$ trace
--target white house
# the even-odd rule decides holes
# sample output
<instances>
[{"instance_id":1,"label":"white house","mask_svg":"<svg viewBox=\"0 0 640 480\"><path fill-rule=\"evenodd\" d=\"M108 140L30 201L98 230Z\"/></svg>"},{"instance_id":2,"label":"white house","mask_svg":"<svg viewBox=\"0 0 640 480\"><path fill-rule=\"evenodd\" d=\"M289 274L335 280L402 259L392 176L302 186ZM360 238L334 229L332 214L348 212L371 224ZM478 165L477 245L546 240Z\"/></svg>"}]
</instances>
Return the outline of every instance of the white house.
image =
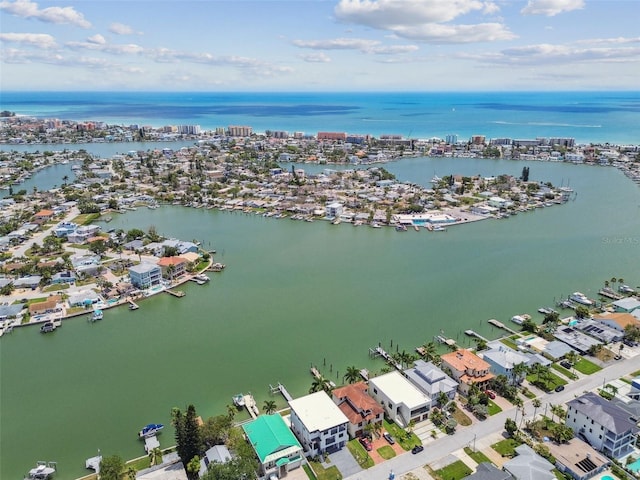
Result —
<instances>
[{"instance_id":1,"label":"white house","mask_svg":"<svg viewBox=\"0 0 640 480\"><path fill-rule=\"evenodd\" d=\"M638 428L635 421L631 420L629 413L620 407L592 392L589 392L567 403L566 425L572 428L575 434L588 442L591 446L609 456L618 459L633 451Z\"/></svg>"},{"instance_id":2,"label":"white house","mask_svg":"<svg viewBox=\"0 0 640 480\"><path fill-rule=\"evenodd\" d=\"M334 202L329 204L326 206L326 216L329 218L338 218L342 215L344 208L342 204L338 202Z\"/></svg>"},{"instance_id":3,"label":"white house","mask_svg":"<svg viewBox=\"0 0 640 480\"><path fill-rule=\"evenodd\" d=\"M320 391L289 401L289 405L291 409L291 428L303 447L307 455L316 456L327 452L331 453L343 448L348 440L348 419L338 407L324 391Z\"/></svg>"},{"instance_id":4,"label":"white house","mask_svg":"<svg viewBox=\"0 0 640 480\"><path fill-rule=\"evenodd\" d=\"M390 419L403 427L408 426L411 421L419 422L428 418L429 411L431 403L431 399L416 387L399 372L394 371L389 373L370 379L369 384L369 394L384 408L387 415Z\"/></svg>"}]
</instances>

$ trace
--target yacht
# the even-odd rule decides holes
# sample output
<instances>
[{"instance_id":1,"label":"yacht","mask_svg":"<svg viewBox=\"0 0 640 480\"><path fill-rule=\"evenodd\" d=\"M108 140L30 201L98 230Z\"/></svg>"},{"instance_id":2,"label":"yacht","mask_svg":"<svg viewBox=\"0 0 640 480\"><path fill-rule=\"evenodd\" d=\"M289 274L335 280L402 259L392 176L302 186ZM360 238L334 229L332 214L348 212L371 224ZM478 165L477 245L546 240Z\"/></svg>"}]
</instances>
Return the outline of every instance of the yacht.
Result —
<instances>
[{"instance_id":1,"label":"yacht","mask_svg":"<svg viewBox=\"0 0 640 480\"><path fill-rule=\"evenodd\" d=\"M53 476L56 471L56 466L55 462L45 462L39 461L36 466L30 470L26 479L44 480L48 479Z\"/></svg>"},{"instance_id":2,"label":"yacht","mask_svg":"<svg viewBox=\"0 0 640 480\"><path fill-rule=\"evenodd\" d=\"M245 401L244 394L240 393L241 394L234 395L233 398L233 402L237 407L241 407L245 406Z\"/></svg>"},{"instance_id":3,"label":"yacht","mask_svg":"<svg viewBox=\"0 0 640 480\"><path fill-rule=\"evenodd\" d=\"M589 306L593 305L593 302L586 297L587 296L580 292L575 292L570 295L569 299L574 302L578 303L582 305Z\"/></svg>"},{"instance_id":4,"label":"yacht","mask_svg":"<svg viewBox=\"0 0 640 480\"><path fill-rule=\"evenodd\" d=\"M158 433L164 428L164 424L147 424L139 433L139 438L146 438L154 436Z\"/></svg>"},{"instance_id":5,"label":"yacht","mask_svg":"<svg viewBox=\"0 0 640 480\"><path fill-rule=\"evenodd\" d=\"M103 311L99 309L97 309L93 311L93 313L91 319L92 323L94 321L98 321L103 319Z\"/></svg>"},{"instance_id":6,"label":"yacht","mask_svg":"<svg viewBox=\"0 0 640 480\"><path fill-rule=\"evenodd\" d=\"M40 328L40 332L43 333L49 333L55 331L56 327L56 325L52 322L48 321L43 324Z\"/></svg>"}]
</instances>

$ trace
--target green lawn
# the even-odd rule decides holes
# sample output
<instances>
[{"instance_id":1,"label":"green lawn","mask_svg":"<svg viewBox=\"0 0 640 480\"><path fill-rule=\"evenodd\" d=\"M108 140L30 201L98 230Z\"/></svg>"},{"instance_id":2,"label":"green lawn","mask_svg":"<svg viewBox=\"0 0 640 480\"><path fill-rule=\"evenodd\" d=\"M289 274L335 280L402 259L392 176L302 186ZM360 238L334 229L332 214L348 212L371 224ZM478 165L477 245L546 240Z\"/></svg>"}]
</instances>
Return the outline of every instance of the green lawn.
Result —
<instances>
[{"instance_id":1,"label":"green lawn","mask_svg":"<svg viewBox=\"0 0 640 480\"><path fill-rule=\"evenodd\" d=\"M374 466L373 460L368 453L356 438L347 443L347 447L354 458L357 461L361 468L366 469ZM315 471L315 464L314 469Z\"/></svg>"},{"instance_id":2,"label":"green lawn","mask_svg":"<svg viewBox=\"0 0 640 480\"><path fill-rule=\"evenodd\" d=\"M310 465L305 464L304 463L303 468L309 480L317 480L317 478L309 466Z\"/></svg>"},{"instance_id":3,"label":"green lawn","mask_svg":"<svg viewBox=\"0 0 640 480\"><path fill-rule=\"evenodd\" d=\"M472 420L459 408L456 405L456 408L452 413L453 418L457 421L460 426L468 426L472 424Z\"/></svg>"},{"instance_id":4,"label":"green lawn","mask_svg":"<svg viewBox=\"0 0 640 480\"><path fill-rule=\"evenodd\" d=\"M394 439L400 444L403 449L407 451L412 449L415 445L421 445L422 443L418 437L413 433L410 434L396 424L390 422L385 419L383 423L383 426L386 431L391 434Z\"/></svg>"},{"instance_id":5,"label":"green lawn","mask_svg":"<svg viewBox=\"0 0 640 480\"><path fill-rule=\"evenodd\" d=\"M553 369L559 372L566 377L572 380L573 380L577 379L577 375L576 375L569 370L558 364L554 363L550 365Z\"/></svg>"},{"instance_id":6,"label":"green lawn","mask_svg":"<svg viewBox=\"0 0 640 480\"><path fill-rule=\"evenodd\" d=\"M509 438L496 443L491 446L494 450L503 456L510 457L515 456L515 448L519 446L521 443L511 438Z\"/></svg>"},{"instance_id":7,"label":"green lawn","mask_svg":"<svg viewBox=\"0 0 640 480\"><path fill-rule=\"evenodd\" d=\"M459 460L445 467L434 472L436 480L459 480L471 474L472 470L465 464L460 460Z\"/></svg>"},{"instance_id":8,"label":"green lawn","mask_svg":"<svg viewBox=\"0 0 640 480\"><path fill-rule=\"evenodd\" d=\"M552 372L549 372L549 379L545 382L544 389L547 391L551 391L555 389L559 385L566 385L568 382ZM525 378L531 383L535 385L539 377L535 374L530 374Z\"/></svg>"},{"instance_id":9,"label":"green lawn","mask_svg":"<svg viewBox=\"0 0 640 480\"><path fill-rule=\"evenodd\" d=\"M585 375L589 375L599 371L603 368L586 359L582 358L574 366L574 368Z\"/></svg>"},{"instance_id":10,"label":"green lawn","mask_svg":"<svg viewBox=\"0 0 640 480\"><path fill-rule=\"evenodd\" d=\"M383 446L377 449L378 454L384 459L387 460L396 456L396 454L392 447L388 445Z\"/></svg>"},{"instance_id":11,"label":"green lawn","mask_svg":"<svg viewBox=\"0 0 640 480\"><path fill-rule=\"evenodd\" d=\"M342 479L342 476L336 466L332 466L326 469L318 462L313 462L309 461L315 474L313 478L317 478L317 480L331 480ZM311 477L307 471L307 476Z\"/></svg>"},{"instance_id":12,"label":"green lawn","mask_svg":"<svg viewBox=\"0 0 640 480\"><path fill-rule=\"evenodd\" d=\"M508 338L503 338L499 340L501 342L507 346L517 351L517 345L513 341Z\"/></svg>"},{"instance_id":13,"label":"green lawn","mask_svg":"<svg viewBox=\"0 0 640 480\"><path fill-rule=\"evenodd\" d=\"M486 455L479 451L475 451L475 452L469 447L464 447L464 450L466 454L474 460L478 464L487 462L491 463L491 461Z\"/></svg>"},{"instance_id":14,"label":"green lawn","mask_svg":"<svg viewBox=\"0 0 640 480\"><path fill-rule=\"evenodd\" d=\"M496 403L491 400L489 400L488 407L488 415L491 416L496 414L502 411L501 407L499 407Z\"/></svg>"}]
</instances>

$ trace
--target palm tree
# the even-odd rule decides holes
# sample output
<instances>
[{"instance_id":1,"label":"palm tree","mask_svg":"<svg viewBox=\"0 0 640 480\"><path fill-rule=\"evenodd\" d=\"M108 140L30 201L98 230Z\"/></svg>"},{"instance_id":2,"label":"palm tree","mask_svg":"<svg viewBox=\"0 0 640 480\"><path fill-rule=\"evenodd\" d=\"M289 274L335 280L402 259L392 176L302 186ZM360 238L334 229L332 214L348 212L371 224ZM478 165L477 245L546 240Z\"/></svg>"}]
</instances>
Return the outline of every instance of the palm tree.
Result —
<instances>
[{"instance_id":1,"label":"palm tree","mask_svg":"<svg viewBox=\"0 0 640 480\"><path fill-rule=\"evenodd\" d=\"M360 373L359 369L355 366L348 366L345 375L344 374L343 378L346 382L350 384L358 382L360 379Z\"/></svg>"},{"instance_id":2,"label":"palm tree","mask_svg":"<svg viewBox=\"0 0 640 480\"><path fill-rule=\"evenodd\" d=\"M309 393L314 393L320 391L324 391L329 392L331 389L327 379L320 375L317 377L315 377L313 381L309 390Z\"/></svg>"},{"instance_id":3,"label":"palm tree","mask_svg":"<svg viewBox=\"0 0 640 480\"><path fill-rule=\"evenodd\" d=\"M227 414L230 419L233 420L237 412L237 409L235 405L229 404L227 406Z\"/></svg>"},{"instance_id":4,"label":"palm tree","mask_svg":"<svg viewBox=\"0 0 640 480\"><path fill-rule=\"evenodd\" d=\"M160 465L162 462L162 451L160 448L156 447L149 452L150 466Z\"/></svg>"},{"instance_id":5,"label":"palm tree","mask_svg":"<svg viewBox=\"0 0 640 480\"><path fill-rule=\"evenodd\" d=\"M269 415L275 413L277 409L276 402L273 400L266 400L263 405L263 409L267 415Z\"/></svg>"},{"instance_id":6,"label":"palm tree","mask_svg":"<svg viewBox=\"0 0 640 480\"><path fill-rule=\"evenodd\" d=\"M526 374L528 370L527 365L523 362L514 365L512 369L512 380L514 384L517 383L517 384L521 383Z\"/></svg>"},{"instance_id":7,"label":"palm tree","mask_svg":"<svg viewBox=\"0 0 640 480\"><path fill-rule=\"evenodd\" d=\"M422 347L425 359L434 363L439 363L440 357L437 350L437 346L433 341L423 344Z\"/></svg>"},{"instance_id":8,"label":"palm tree","mask_svg":"<svg viewBox=\"0 0 640 480\"><path fill-rule=\"evenodd\" d=\"M539 399L535 398L532 400L532 404L534 408L533 420L535 421L537 410L541 405L541 401Z\"/></svg>"},{"instance_id":9,"label":"palm tree","mask_svg":"<svg viewBox=\"0 0 640 480\"><path fill-rule=\"evenodd\" d=\"M618 392L618 388L613 385L609 384L608 384L604 387L609 390L614 397Z\"/></svg>"},{"instance_id":10,"label":"palm tree","mask_svg":"<svg viewBox=\"0 0 640 480\"><path fill-rule=\"evenodd\" d=\"M441 391L437 394L437 401L441 409L444 409L449 402L449 398L447 394L445 392Z\"/></svg>"}]
</instances>

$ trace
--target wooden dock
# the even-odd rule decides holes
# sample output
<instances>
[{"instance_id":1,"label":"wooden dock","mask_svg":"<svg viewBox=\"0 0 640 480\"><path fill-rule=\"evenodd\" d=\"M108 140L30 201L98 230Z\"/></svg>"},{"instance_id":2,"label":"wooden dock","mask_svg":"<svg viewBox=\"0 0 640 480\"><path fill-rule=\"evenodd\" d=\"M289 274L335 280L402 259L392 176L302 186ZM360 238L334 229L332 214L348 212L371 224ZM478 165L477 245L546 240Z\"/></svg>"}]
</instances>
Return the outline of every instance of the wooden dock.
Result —
<instances>
[{"instance_id":1,"label":"wooden dock","mask_svg":"<svg viewBox=\"0 0 640 480\"><path fill-rule=\"evenodd\" d=\"M180 298L184 297L187 294L183 291L181 291L166 289L165 292L175 297Z\"/></svg>"},{"instance_id":2,"label":"wooden dock","mask_svg":"<svg viewBox=\"0 0 640 480\"><path fill-rule=\"evenodd\" d=\"M139 305L135 303L132 299L129 299L128 301L129 305L129 309L132 310L137 310L139 307Z\"/></svg>"},{"instance_id":3,"label":"wooden dock","mask_svg":"<svg viewBox=\"0 0 640 480\"><path fill-rule=\"evenodd\" d=\"M289 402L294 399L293 398L286 389L284 385L279 382L278 382L276 386L269 385L271 395L280 392L287 402Z\"/></svg>"},{"instance_id":4,"label":"wooden dock","mask_svg":"<svg viewBox=\"0 0 640 480\"><path fill-rule=\"evenodd\" d=\"M614 292L610 289L602 289L598 291L598 294L604 297L614 300L619 300L625 297L622 296Z\"/></svg>"},{"instance_id":5,"label":"wooden dock","mask_svg":"<svg viewBox=\"0 0 640 480\"><path fill-rule=\"evenodd\" d=\"M489 340L483 336L473 330L465 330L465 334L469 336L477 338L486 342L490 341Z\"/></svg>"},{"instance_id":6,"label":"wooden dock","mask_svg":"<svg viewBox=\"0 0 640 480\"><path fill-rule=\"evenodd\" d=\"M256 419L259 414L259 411L257 405L253 396L249 393L250 394L244 395L244 400L245 406L250 415L253 419Z\"/></svg>"},{"instance_id":7,"label":"wooden dock","mask_svg":"<svg viewBox=\"0 0 640 480\"><path fill-rule=\"evenodd\" d=\"M513 330L502 323L495 319L489 319L488 322L489 323L494 326L498 328L503 329L510 333L514 334L518 334L519 333L514 330Z\"/></svg>"},{"instance_id":8,"label":"wooden dock","mask_svg":"<svg viewBox=\"0 0 640 480\"><path fill-rule=\"evenodd\" d=\"M390 354L389 354L379 345L374 348L369 348L370 356L374 357L382 357L387 363L391 365L398 370L402 371L402 366L393 359Z\"/></svg>"},{"instance_id":9,"label":"wooden dock","mask_svg":"<svg viewBox=\"0 0 640 480\"><path fill-rule=\"evenodd\" d=\"M310 371L312 375L314 378L319 379L323 378L322 374L321 374L315 366L311 366ZM325 379L325 383L327 383L331 388L335 388L337 386L336 385L333 381Z\"/></svg>"}]
</instances>

